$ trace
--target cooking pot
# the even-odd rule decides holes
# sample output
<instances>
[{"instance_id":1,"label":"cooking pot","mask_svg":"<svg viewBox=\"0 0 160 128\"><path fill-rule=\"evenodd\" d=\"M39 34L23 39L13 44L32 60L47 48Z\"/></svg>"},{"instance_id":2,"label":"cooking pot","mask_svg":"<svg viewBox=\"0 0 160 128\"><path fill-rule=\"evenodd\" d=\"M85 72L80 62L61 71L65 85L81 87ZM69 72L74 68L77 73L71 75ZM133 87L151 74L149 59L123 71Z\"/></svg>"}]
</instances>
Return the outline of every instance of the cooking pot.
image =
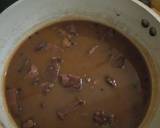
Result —
<instances>
[{"instance_id":1,"label":"cooking pot","mask_svg":"<svg viewBox=\"0 0 160 128\"><path fill-rule=\"evenodd\" d=\"M160 105L159 107L160 99L160 36L160 20L159 16L150 9L140 2L136 0L20 0L8 8L2 13L0 15L0 124L2 128L17 128L16 124L8 110L6 103L5 94L4 80L9 61L15 51L18 47L23 41L27 37L36 31L43 27L50 24L64 20L80 19L93 21L101 23L109 26L114 28L129 38L141 53L143 56L148 66L151 76L152 90L150 104L147 112L144 119L138 128L160 128ZM142 18L148 21L150 25L149 27L142 26Z\"/></svg>"}]
</instances>

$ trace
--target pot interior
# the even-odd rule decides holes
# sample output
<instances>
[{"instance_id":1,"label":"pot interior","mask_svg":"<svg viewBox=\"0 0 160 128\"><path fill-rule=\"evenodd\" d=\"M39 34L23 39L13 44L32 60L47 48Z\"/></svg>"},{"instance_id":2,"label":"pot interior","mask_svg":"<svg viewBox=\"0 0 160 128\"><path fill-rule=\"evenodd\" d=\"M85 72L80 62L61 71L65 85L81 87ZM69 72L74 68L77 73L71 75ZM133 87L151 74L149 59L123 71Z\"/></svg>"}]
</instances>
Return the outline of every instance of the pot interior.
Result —
<instances>
[{"instance_id":1,"label":"pot interior","mask_svg":"<svg viewBox=\"0 0 160 128\"><path fill-rule=\"evenodd\" d=\"M1 47L2 48L1 53L0 61L2 66L0 70L1 76L4 76L4 71L5 73L9 63L9 61L16 50L26 38L30 35L41 28L49 24L54 23L61 21L75 19L83 19L100 23L111 27L115 29L120 32L133 42L135 47L139 50L144 59L149 70L151 80L151 90L150 105L147 113L145 118L140 127L158 127L159 112L155 115L158 107L157 103L159 96L158 94L159 90L159 83L158 79L159 75L159 66L160 60L158 56L160 46L158 42L160 37L158 30L160 30L160 26L158 20L149 13L143 7L143 5L139 6L132 1L125 0L120 2L115 0L103 1L91 1L93 2L85 1L78 1L72 0L68 3L67 1L54 1L48 0L44 1L30 0L24 0L16 4L4 12L2 14L0 19L2 31L0 31L0 35ZM1 86L1 97L0 104L2 113L0 116L3 123L5 127L14 127L14 123L15 124L10 115L7 114L8 110L7 110L4 91L5 87ZM145 28L141 26L142 18L148 20L150 24L149 28ZM157 35L152 37L149 33L150 27L154 27L157 31ZM4 77L2 77L1 85L5 85L4 84ZM15 36L9 36L13 34ZM18 21L17 19L22 19ZM30 10L27 9L30 8Z\"/></svg>"},{"instance_id":2,"label":"pot interior","mask_svg":"<svg viewBox=\"0 0 160 128\"><path fill-rule=\"evenodd\" d=\"M7 103L9 107L9 110L17 123L20 127L24 127L29 123L35 121L38 127L64 127L63 125L67 127L82 127L80 122L84 122L83 127L93 127L97 124L102 125L110 125L110 127L121 127L125 128L130 127L138 127L146 114L150 102L151 94L151 80L149 70L145 61L141 54L134 45L134 44L114 29L101 24L83 20L73 20L71 21L62 21L59 23L54 24L40 30L31 35L25 40L14 54L10 61L5 80ZM97 110L98 112L102 111L105 112L104 118L109 118L113 121L107 121L97 120L94 114ZM73 107L71 101L76 103L79 101L74 101L77 96L87 104L82 108L77 106ZM57 56L63 63L60 65L56 60ZM77 110L72 114L71 108ZM56 86L50 89L50 85ZM77 119L75 123L73 123L73 119ZM51 57L54 62L50 63ZM82 120L80 117L86 115ZM58 77L63 80L57 80ZM75 115L76 111L80 113ZM64 99L63 104L60 102ZM110 117L110 114L115 117ZM45 119L41 120L43 116ZM50 65L48 70L48 64ZM70 96L71 93L74 96ZM53 118L51 122L49 120ZM92 122L92 117L93 119L93 125ZM89 82L84 82L89 80ZM84 113L83 115L79 114ZM62 122L63 119L64 124Z\"/></svg>"}]
</instances>

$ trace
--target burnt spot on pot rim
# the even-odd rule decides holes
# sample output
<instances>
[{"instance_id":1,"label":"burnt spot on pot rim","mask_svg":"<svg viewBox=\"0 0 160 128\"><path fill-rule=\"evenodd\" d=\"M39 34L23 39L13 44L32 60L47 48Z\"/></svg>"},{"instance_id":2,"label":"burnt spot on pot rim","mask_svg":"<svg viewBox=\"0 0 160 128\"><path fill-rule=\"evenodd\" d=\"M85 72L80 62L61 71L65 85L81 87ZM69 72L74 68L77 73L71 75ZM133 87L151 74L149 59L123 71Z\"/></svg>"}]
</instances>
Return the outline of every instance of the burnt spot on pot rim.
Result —
<instances>
[{"instance_id":1,"label":"burnt spot on pot rim","mask_svg":"<svg viewBox=\"0 0 160 128\"><path fill-rule=\"evenodd\" d=\"M148 32L149 30L149 35L152 36L156 36L157 34L157 30L154 26L149 27L149 26L150 26L150 22L146 19L144 17L141 21L141 24L143 28L148 28L148 26L149 28Z\"/></svg>"},{"instance_id":2,"label":"burnt spot on pot rim","mask_svg":"<svg viewBox=\"0 0 160 128\"><path fill-rule=\"evenodd\" d=\"M116 16L120 16L120 12L119 14L117 11Z\"/></svg>"},{"instance_id":3,"label":"burnt spot on pot rim","mask_svg":"<svg viewBox=\"0 0 160 128\"><path fill-rule=\"evenodd\" d=\"M121 16L121 15L119 10L114 10L114 12L117 17Z\"/></svg>"},{"instance_id":4,"label":"burnt spot on pot rim","mask_svg":"<svg viewBox=\"0 0 160 128\"><path fill-rule=\"evenodd\" d=\"M151 25L150 24L148 20L146 19L142 19L141 22L142 27L147 28Z\"/></svg>"},{"instance_id":5,"label":"burnt spot on pot rim","mask_svg":"<svg viewBox=\"0 0 160 128\"><path fill-rule=\"evenodd\" d=\"M149 30L149 34L152 36L156 36L157 34L157 29L154 27L150 27Z\"/></svg>"}]
</instances>

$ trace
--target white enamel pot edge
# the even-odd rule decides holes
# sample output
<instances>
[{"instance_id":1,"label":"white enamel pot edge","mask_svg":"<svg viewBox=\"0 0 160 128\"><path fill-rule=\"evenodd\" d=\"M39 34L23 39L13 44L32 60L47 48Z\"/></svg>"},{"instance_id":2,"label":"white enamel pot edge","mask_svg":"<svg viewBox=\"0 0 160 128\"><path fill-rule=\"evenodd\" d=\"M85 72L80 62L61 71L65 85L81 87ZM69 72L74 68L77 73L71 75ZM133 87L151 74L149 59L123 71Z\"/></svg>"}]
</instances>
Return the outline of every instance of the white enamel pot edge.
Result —
<instances>
[{"instance_id":1,"label":"white enamel pot edge","mask_svg":"<svg viewBox=\"0 0 160 128\"><path fill-rule=\"evenodd\" d=\"M144 120L138 128L159 128L160 124L160 109L158 100L159 98L159 92L160 80L159 82L160 74L160 57L157 55L160 54L160 43L159 45L160 37L160 18L150 9L145 6L139 2L135 0L131 1L132 0L21 0L16 3L3 12L0 16L0 80L0 121L4 128L17 128L7 109L4 94L4 78L9 59L12 55L15 50L26 37L35 31L44 26L51 23L63 20L77 19L81 19L90 20L102 23L113 27L130 38L139 49L142 53L149 67L151 73L152 79L152 90L151 104ZM141 26L141 19L143 18L148 19L151 25L157 29L157 36L153 37L149 35L149 30ZM121 16L117 16L118 13Z\"/></svg>"}]
</instances>

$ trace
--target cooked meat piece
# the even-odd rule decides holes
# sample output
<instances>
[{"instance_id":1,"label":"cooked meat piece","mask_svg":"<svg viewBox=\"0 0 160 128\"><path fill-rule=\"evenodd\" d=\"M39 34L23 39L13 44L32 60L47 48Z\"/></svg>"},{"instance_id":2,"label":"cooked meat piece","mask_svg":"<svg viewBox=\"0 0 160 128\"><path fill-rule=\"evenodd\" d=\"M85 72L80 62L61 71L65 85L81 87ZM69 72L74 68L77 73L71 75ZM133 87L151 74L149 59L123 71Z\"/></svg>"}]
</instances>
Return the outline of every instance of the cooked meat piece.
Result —
<instances>
[{"instance_id":1,"label":"cooked meat piece","mask_svg":"<svg viewBox=\"0 0 160 128\"><path fill-rule=\"evenodd\" d=\"M58 33L62 36L65 37L63 36L67 36L67 32L63 29L59 28L58 30L57 28Z\"/></svg>"},{"instance_id":2,"label":"cooked meat piece","mask_svg":"<svg viewBox=\"0 0 160 128\"><path fill-rule=\"evenodd\" d=\"M63 62L61 58L57 57L53 57L49 63L49 64L47 68L46 73L48 75L46 75L49 82L56 82L58 78L60 69L60 64Z\"/></svg>"},{"instance_id":3,"label":"cooked meat piece","mask_svg":"<svg viewBox=\"0 0 160 128\"><path fill-rule=\"evenodd\" d=\"M95 52L98 47L99 49L99 45L96 45L90 49L88 53L90 55L91 55Z\"/></svg>"},{"instance_id":4,"label":"cooked meat piece","mask_svg":"<svg viewBox=\"0 0 160 128\"><path fill-rule=\"evenodd\" d=\"M70 24L72 25L68 25L66 29L66 30L72 37L77 36L78 36L78 33L76 28L74 24Z\"/></svg>"},{"instance_id":5,"label":"cooked meat piece","mask_svg":"<svg viewBox=\"0 0 160 128\"><path fill-rule=\"evenodd\" d=\"M40 79L37 75L37 77L35 77L32 79L32 83L31 84L36 86L40 85Z\"/></svg>"},{"instance_id":6,"label":"cooked meat piece","mask_svg":"<svg viewBox=\"0 0 160 128\"><path fill-rule=\"evenodd\" d=\"M81 77L79 76L68 74L62 74L60 77L60 81L63 87L67 88L71 88L80 89L82 88L83 81Z\"/></svg>"},{"instance_id":7,"label":"cooked meat piece","mask_svg":"<svg viewBox=\"0 0 160 128\"><path fill-rule=\"evenodd\" d=\"M23 73L21 72L26 73L29 71L31 64L31 62L29 58L27 57L22 57L22 58L19 64L18 65L18 70L16 70L20 73Z\"/></svg>"},{"instance_id":8,"label":"cooked meat piece","mask_svg":"<svg viewBox=\"0 0 160 128\"><path fill-rule=\"evenodd\" d=\"M83 77L83 81L84 85L86 84L92 89L94 89L96 87L97 81L92 77L85 74Z\"/></svg>"},{"instance_id":9,"label":"cooked meat piece","mask_svg":"<svg viewBox=\"0 0 160 128\"><path fill-rule=\"evenodd\" d=\"M92 80L92 78L91 77L87 77L86 80L89 84Z\"/></svg>"},{"instance_id":10,"label":"cooked meat piece","mask_svg":"<svg viewBox=\"0 0 160 128\"><path fill-rule=\"evenodd\" d=\"M68 48L72 46L72 41L70 39L66 38L64 38L62 42L62 44L64 48Z\"/></svg>"},{"instance_id":11,"label":"cooked meat piece","mask_svg":"<svg viewBox=\"0 0 160 128\"><path fill-rule=\"evenodd\" d=\"M38 42L34 48L34 51L38 52L43 50L47 48L47 43L45 42L39 42L39 44Z\"/></svg>"},{"instance_id":12,"label":"cooked meat piece","mask_svg":"<svg viewBox=\"0 0 160 128\"><path fill-rule=\"evenodd\" d=\"M106 83L112 86L113 87L117 87L118 85L116 81L116 80L111 77L107 76L105 79Z\"/></svg>"},{"instance_id":13,"label":"cooked meat piece","mask_svg":"<svg viewBox=\"0 0 160 128\"><path fill-rule=\"evenodd\" d=\"M61 35L63 36L62 45L63 47L68 48L72 46L72 45L76 45L75 44L73 41L74 37L78 35L77 30L76 30L74 25L70 25L66 27L66 30L60 29L58 30Z\"/></svg>"},{"instance_id":14,"label":"cooked meat piece","mask_svg":"<svg viewBox=\"0 0 160 128\"><path fill-rule=\"evenodd\" d=\"M53 84L55 83L45 82L41 84L40 83L41 90L42 88L42 93L46 95L48 93L52 90L55 85Z\"/></svg>"},{"instance_id":15,"label":"cooked meat piece","mask_svg":"<svg viewBox=\"0 0 160 128\"><path fill-rule=\"evenodd\" d=\"M17 94L17 89L13 88L12 89L8 89L7 92L7 98L9 102L8 102L11 107L13 110L12 111L16 113L18 112L18 107Z\"/></svg>"},{"instance_id":16,"label":"cooked meat piece","mask_svg":"<svg viewBox=\"0 0 160 128\"><path fill-rule=\"evenodd\" d=\"M28 77L33 78L37 77L39 74L38 68L34 65L32 64L29 71L27 75Z\"/></svg>"},{"instance_id":17,"label":"cooked meat piece","mask_svg":"<svg viewBox=\"0 0 160 128\"><path fill-rule=\"evenodd\" d=\"M67 106L62 109L58 111L57 110L57 114L56 112L57 116L60 120L64 120L66 116L67 116L74 111L75 111L80 108L78 107L82 107L81 106L86 104L86 101L82 99L76 99L73 103L68 106Z\"/></svg>"},{"instance_id":18,"label":"cooked meat piece","mask_svg":"<svg viewBox=\"0 0 160 128\"><path fill-rule=\"evenodd\" d=\"M115 122L115 115L114 114L110 114L109 116L108 114L108 120L109 126L114 126Z\"/></svg>"},{"instance_id":19,"label":"cooked meat piece","mask_svg":"<svg viewBox=\"0 0 160 128\"><path fill-rule=\"evenodd\" d=\"M26 121L22 123L22 128L33 128L37 125L36 122L35 122L31 119L27 120Z\"/></svg>"},{"instance_id":20,"label":"cooked meat piece","mask_svg":"<svg viewBox=\"0 0 160 128\"><path fill-rule=\"evenodd\" d=\"M100 126L102 126L107 125L112 126L114 121L114 115L112 114L107 114L103 111L96 111L93 115L93 121L99 125Z\"/></svg>"}]
</instances>

